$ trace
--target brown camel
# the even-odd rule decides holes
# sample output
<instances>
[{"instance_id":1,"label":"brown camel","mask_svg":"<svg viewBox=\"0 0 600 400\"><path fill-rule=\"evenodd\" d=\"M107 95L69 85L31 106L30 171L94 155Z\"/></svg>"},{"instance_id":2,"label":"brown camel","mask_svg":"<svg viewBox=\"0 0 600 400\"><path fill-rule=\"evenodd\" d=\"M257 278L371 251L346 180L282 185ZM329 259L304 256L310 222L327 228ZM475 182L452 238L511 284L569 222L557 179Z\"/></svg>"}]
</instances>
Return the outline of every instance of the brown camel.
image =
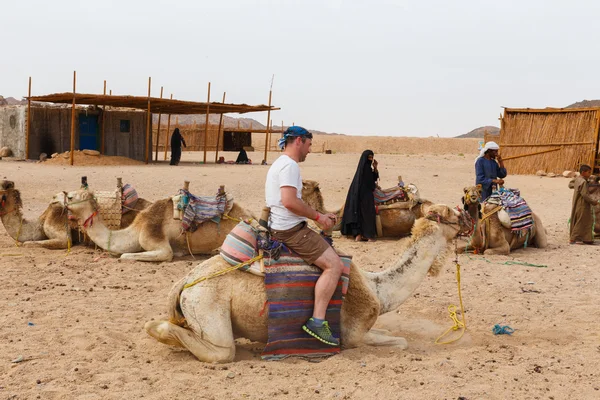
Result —
<instances>
[{"instance_id":1,"label":"brown camel","mask_svg":"<svg viewBox=\"0 0 600 400\"><path fill-rule=\"evenodd\" d=\"M204 222L194 232L186 234L181 233L181 221L173 218L173 200L169 198L156 201L146 209L138 213L132 224L125 229L114 231L109 230L102 221L102 217L97 212L97 204L91 191L79 190L67 194L67 207L76 218L81 227L95 244L106 250L117 254L121 254L121 258L142 261L171 261L174 255L181 256L187 254L210 254L220 247L228 233L236 226L240 219L254 218L252 214L235 203L227 215L222 218L219 224L209 221Z\"/></svg>"},{"instance_id":2,"label":"brown camel","mask_svg":"<svg viewBox=\"0 0 600 400\"><path fill-rule=\"evenodd\" d=\"M267 342L268 313L261 312L266 300L264 278L237 270L204 281L183 290L185 284L220 271L231 266L220 256L214 256L194 268L189 274L174 285L168 297L169 321L149 321L144 327L152 337L165 344L187 348L200 360L206 362L231 362L235 355L235 337L242 337L263 343ZM391 336L371 329L379 315L398 308L414 291L428 274L437 275L449 247L449 243L461 230L465 221L464 215L443 205L436 205L431 207L435 214L435 221L420 218L414 225L409 246L394 264L385 271L377 273L364 272L353 263L350 270L350 285L341 310L343 348L352 348L361 344L393 346L404 349L408 345L404 338Z\"/></svg>"},{"instance_id":3,"label":"brown camel","mask_svg":"<svg viewBox=\"0 0 600 400\"><path fill-rule=\"evenodd\" d=\"M546 231L541 220L536 214L532 212L534 223L529 234L517 236L510 228L504 226L510 223L510 219L504 210L499 210L495 204L484 203L480 205L481 191L481 185L464 187L464 194L462 199L465 209L476 223L473 233L466 245L457 247L458 252L463 253L469 249L488 255L498 254L503 255L509 255L510 251L532 245L539 248L545 248L547 245L547 238Z\"/></svg>"}]
</instances>

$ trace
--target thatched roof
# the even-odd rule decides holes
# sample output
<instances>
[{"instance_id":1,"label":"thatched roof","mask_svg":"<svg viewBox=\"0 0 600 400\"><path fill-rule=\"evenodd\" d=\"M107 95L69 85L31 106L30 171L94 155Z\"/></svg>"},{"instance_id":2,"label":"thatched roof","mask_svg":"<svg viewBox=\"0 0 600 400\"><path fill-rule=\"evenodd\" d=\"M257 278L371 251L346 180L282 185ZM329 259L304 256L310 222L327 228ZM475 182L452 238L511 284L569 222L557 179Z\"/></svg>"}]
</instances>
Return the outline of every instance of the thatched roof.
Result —
<instances>
[{"instance_id":1,"label":"thatched roof","mask_svg":"<svg viewBox=\"0 0 600 400\"><path fill-rule=\"evenodd\" d=\"M103 95L76 93L68 93L58 93L39 96L31 96L31 101L68 104L72 104L74 96L76 104L101 105L147 110L150 102L150 109L152 113L172 114L207 114L207 102L196 102L152 97L113 95ZM262 105L255 106L244 104L234 104L211 102L209 105L209 113L214 114L258 112L280 109L272 106Z\"/></svg>"},{"instance_id":2,"label":"thatched roof","mask_svg":"<svg viewBox=\"0 0 600 400\"><path fill-rule=\"evenodd\" d=\"M523 174L534 173L540 169L550 172L560 173L566 170L577 170L580 164L584 163L594 166L597 157L598 147L598 133L600 126L600 107L574 108L518 109L505 108L500 136L500 144L502 157L506 160L506 166L510 174Z\"/></svg>"}]
</instances>

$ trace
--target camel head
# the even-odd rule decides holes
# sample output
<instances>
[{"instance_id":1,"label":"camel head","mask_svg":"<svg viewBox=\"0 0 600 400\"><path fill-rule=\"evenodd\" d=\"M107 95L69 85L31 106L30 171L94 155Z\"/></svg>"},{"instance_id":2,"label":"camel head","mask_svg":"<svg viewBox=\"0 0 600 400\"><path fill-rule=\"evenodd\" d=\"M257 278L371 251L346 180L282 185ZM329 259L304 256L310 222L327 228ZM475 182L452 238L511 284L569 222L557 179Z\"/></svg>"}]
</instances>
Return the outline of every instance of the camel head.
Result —
<instances>
[{"instance_id":1,"label":"camel head","mask_svg":"<svg viewBox=\"0 0 600 400\"><path fill-rule=\"evenodd\" d=\"M477 212L477 218L481 219L481 205L480 201L481 197L482 189L481 183L475 186L465 187L463 196L461 200L467 212L471 211L471 215L476 215L473 213Z\"/></svg>"},{"instance_id":2,"label":"camel head","mask_svg":"<svg viewBox=\"0 0 600 400\"><path fill-rule=\"evenodd\" d=\"M22 207L22 201L20 196L20 192L14 188L14 182L6 180L0 180L0 214L5 214Z\"/></svg>"},{"instance_id":3,"label":"camel head","mask_svg":"<svg viewBox=\"0 0 600 400\"><path fill-rule=\"evenodd\" d=\"M324 201L319 187L319 183L315 181L311 180L303 180L302 194L302 198L304 202L314 208L320 212L324 212Z\"/></svg>"},{"instance_id":4,"label":"camel head","mask_svg":"<svg viewBox=\"0 0 600 400\"><path fill-rule=\"evenodd\" d=\"M81 189L79 190L73 191L66 193L66 202L65 207L73 217L81 223L83 223L93 214L99 209L93 195L93 192L85 189Z\"/></svg>"}]
</instances>

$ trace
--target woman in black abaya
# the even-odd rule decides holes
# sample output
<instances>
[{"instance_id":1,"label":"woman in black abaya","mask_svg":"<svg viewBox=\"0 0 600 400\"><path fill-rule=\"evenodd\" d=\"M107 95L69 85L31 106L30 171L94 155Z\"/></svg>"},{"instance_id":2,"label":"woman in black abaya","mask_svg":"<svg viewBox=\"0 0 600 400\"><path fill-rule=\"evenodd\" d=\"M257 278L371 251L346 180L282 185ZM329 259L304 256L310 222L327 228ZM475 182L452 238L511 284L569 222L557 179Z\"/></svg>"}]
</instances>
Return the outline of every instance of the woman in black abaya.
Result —
<instances>
[{"instance_id":1,"label":"woman in black abaya","mask_svg":"<svg viewBox=\"0 0 600 400\"><path fill-rule=\"evenodd\" d=\"M342 221L341 230L342 234L347 235L352 235L356 241L367 240L374 241L376 236L376 222L375 205L373 192L377 186L376 183L379 178L377 167L377 161L373 159L374 153L370 150L365 150L362 154L354 177L346 199Z\"/></svg>"}]
</instances>

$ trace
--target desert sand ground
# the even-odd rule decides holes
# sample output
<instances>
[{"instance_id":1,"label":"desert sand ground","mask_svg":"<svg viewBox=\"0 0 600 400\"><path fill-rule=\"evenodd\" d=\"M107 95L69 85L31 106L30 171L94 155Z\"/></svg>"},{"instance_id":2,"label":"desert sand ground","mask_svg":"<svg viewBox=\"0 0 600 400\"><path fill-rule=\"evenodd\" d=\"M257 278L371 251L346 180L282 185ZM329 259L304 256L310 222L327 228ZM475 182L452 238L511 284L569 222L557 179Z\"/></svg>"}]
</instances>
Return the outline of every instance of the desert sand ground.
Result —
<instances>
[{"instance_id":1,"label":"desert sand ground","mask_svg":"<svg viewBox=\"0 0 600 400\"><path fill-rule=\"evenodd\" d=\"M240 341L235 362L228 364L203 364L187 351L160 344L146 334L142 327L147 320L166 316L166 298L171 285L206 257L185 257L161 264L121 261L91 247L75 246L71 252L16 247L3 228L0 232L0 344L0 399L120 399L124 398L195 399L333 398L338 399L600 399L600 334L600 287L598 267L599 246L568 246L567 239L571 197L567 179L509 175L506 186L519 188L548 231L548 249L523 248L507 256L460 256L462 287L468 329L460 341L449 345L434 345L435 338L452 325L447 313L448 304L458 304L454 263L448 258L439 277L425 279L417 292L396 311L383 315L376 324L408 339L409 348L403 351L365 346L348 350L316 364L298 358L275 362L260 361L261 344ZM22 193L26 217L39 216L56 191L77 189L81 175L87 175L91 188L113 188L117 175L135 186L141 196L152 201L176 193L185 178L191 180L191 191L203 195L212 194L223 183L238 201L258 215L263 204L263 188L267 167L258 165L199 165L190 161L202 159L202 154L184 152L182 165L173 168L165 163L147 166L68 166L23 162L0 161L0 178L14 180ZM440 155L377 154L383 187L395 186L398 174L418 186L424 198L451 205L459 205L463 187L474 183L473 154L452 154ZM342 204L360 155L356 154L311 154L302 166L303 178L319 180L329 210ZM356 264L373 272L391 263L401 254L404 240L380 240L374 243L357 243L345 238L336 238L336 246L354 255ZM494 324L508 325L515 329L513 336L492 334ZM508 260L548 266L544 268L505 264ZM250 153L251 159L262 160L262 153ZM226 159L235 159L235 153L225 153ZM27 361L11 362L21 356ZM270 163L278 154L270 153Z\"/></svg>"}]
</instances>

